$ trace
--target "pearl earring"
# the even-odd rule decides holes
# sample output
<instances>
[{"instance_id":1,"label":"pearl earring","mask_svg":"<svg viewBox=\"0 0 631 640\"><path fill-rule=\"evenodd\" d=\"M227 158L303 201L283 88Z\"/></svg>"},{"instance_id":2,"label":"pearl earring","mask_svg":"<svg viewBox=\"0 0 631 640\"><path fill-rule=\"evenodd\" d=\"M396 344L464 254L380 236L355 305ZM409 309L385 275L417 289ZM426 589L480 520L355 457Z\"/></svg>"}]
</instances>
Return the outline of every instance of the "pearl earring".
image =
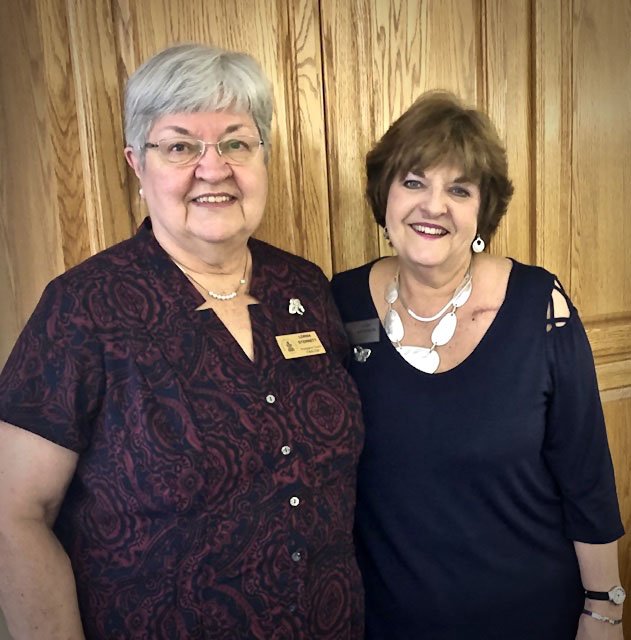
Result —
<instances>
[{"instance_id":1,"label":"pearl earring","mask_svg":"<svg viewBox=\"0 0 631 640\"><path fill-rule=\"evenodd\" d=\"M144 192L142 188L139 188L138 193L141 199L145 198L144 197Z\"/></svg>"},{"instance_id":2,"label":"pearl earring","mask_svg":"<svg viewBox=\"0 0 631 640\"><path fill-rule=\"evenodd\" d=\"M486 246L484 241L479 234L478 234L475 239L472 243L472 251L475 253L480 253L484 251L485 247Z\"/></svg>"}]
</instances>

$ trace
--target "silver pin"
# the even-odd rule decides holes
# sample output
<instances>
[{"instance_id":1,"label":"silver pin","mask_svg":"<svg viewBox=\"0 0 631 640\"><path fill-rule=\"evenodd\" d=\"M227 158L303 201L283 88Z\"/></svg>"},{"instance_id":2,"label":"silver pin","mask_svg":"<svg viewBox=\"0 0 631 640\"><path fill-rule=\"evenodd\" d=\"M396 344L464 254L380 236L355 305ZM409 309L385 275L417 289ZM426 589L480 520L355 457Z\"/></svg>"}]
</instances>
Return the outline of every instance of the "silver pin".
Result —
<instances>
[{"instance_id":1,"label":"silver pin","mask_svg":"<svg viewBox=\"0 0 631 640\"><path fill-rule=\"evenodd\" d=\"M371 348L365 348L361 346L355 346L353 350L354 352L354 357L356 361L361 363L365 363L371 354Z\"/></svg>"},{"instance_id":2,"label":"silver pin","mask_svg":"<svg viewBox=\"0 0 631 640\"><path fill-rule=\"evenodd\" d=\"M300 299L295 298L291 298L289 302L289 307L288 309L290 314L296 314L303 315L305 310L301 303Z\"/></svg>"}]
</instances>

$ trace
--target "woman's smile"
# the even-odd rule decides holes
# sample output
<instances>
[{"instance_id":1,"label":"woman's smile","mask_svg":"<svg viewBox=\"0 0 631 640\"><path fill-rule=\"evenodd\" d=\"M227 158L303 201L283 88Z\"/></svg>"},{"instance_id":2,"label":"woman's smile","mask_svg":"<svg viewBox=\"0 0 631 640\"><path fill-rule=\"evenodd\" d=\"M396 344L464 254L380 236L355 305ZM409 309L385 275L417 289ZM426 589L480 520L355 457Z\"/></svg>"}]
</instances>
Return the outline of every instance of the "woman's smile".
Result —
<instances>
[{"instance_id":1,"label":"woman's smile","mask_svg":"<svg viewBox=\"0 0 631 640\"><path fill-rule=\"evenodd\" d=\"M414 223L409 225L415 233L421 236L426 237L429 239L437 239L442 237L448 234L448 231L442 227L425 223Z\"/></svg>"}]
</instances>

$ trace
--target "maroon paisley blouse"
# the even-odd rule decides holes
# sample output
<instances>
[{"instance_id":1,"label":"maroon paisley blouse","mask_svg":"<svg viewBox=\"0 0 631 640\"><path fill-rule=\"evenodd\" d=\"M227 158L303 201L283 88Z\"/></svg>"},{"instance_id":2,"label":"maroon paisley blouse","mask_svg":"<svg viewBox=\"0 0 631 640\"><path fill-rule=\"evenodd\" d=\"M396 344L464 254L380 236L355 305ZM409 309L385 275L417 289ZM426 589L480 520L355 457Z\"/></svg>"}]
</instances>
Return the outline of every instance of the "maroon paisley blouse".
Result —
<instances>
[{"instance_id":1,"label":"maroon paisley blouse","mask_svg":"<svg viewBox=\"0 0 631 640\"><path fill-rule=\"evenodd\" d=\"M352 542L356 463L364 440L359 395L342 365L346 340L324 276L315 265L256 240L250 240L253 268L250 292L261 303L250 306L255 359L251 362L212 310L194 311L203 300L157 243L147 219L135 237L98 254L50 283L0 375L0 418L79 453L79 462L54 528L73 564L86 638L91 640L262 639L360 639L363 635L363 594ZM274 336L315 330L327 354L285 360ZM289 313L289 298L299 298L305 314Z\"/></svg>"}]
</instances>

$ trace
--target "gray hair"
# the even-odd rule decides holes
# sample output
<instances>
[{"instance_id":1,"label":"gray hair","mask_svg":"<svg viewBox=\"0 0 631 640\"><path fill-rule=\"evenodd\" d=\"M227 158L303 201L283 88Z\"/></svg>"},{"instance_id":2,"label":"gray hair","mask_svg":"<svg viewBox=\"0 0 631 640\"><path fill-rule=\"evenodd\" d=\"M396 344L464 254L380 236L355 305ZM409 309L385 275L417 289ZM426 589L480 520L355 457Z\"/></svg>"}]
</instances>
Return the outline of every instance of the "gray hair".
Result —
<instances>
[{"instance_id":1,"label":"gray hair","mask_svg":"<svg viewBox=\"0 0 631 640\"><path fill-rule=\"evenodd\" d=\"M125 135L127 144L139 152L143 163L147 137L156 120L167 114L222 110L227 108L249 113L253 119L263 141L266 161L268 156L273 105L271 85L256 60L247 54L198 44L180 44L165 49L145 61L128 79L125 92Z\"/></svg>"}]
</instances>

